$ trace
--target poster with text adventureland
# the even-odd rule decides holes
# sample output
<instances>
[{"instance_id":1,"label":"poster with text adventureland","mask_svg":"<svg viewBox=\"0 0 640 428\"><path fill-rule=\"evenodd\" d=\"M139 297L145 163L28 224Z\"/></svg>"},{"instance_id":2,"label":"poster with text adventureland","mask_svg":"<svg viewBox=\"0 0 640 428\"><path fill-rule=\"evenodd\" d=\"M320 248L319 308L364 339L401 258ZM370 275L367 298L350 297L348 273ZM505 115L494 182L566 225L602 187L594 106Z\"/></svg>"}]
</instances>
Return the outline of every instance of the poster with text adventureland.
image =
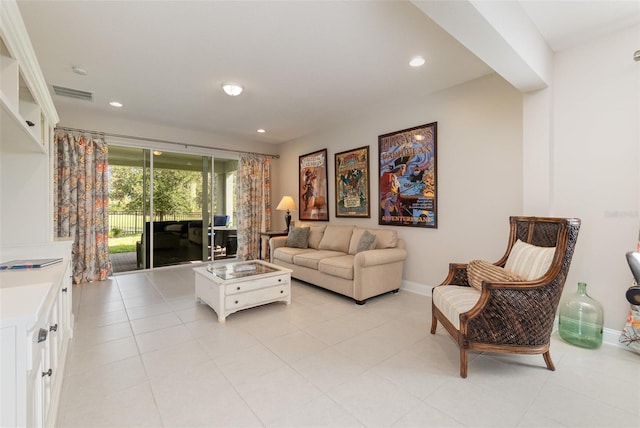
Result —
<instances>
[{"instance_id":1,"label":"poster with text adventureland","mask_svg":"<svg viewBox=\"0 0 640 428\"><path fill-rule=\"evenodd\" d=\"M378 137L379 149L379 225L407 226L431 228L437 228L437 159L436 155L437 141L437 122L387 134Z\"/></svg>"}]
</instances>

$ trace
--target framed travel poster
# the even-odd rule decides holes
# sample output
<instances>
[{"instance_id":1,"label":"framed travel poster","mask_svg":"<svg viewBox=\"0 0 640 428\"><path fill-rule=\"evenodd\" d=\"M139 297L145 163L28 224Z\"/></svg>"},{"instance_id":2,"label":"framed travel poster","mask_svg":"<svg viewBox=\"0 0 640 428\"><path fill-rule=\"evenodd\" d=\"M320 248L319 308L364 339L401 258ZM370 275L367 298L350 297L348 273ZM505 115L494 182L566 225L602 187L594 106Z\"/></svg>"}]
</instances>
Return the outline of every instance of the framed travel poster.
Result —
<instances>
[{"instance_id":1,"label":"framed travel poster","mask_svg":"<svg viewBox=\"0 0 640 428\"><path fill-rule=\"evenodd\" d=\"M369 169L369 146L359 148L335 154L335 182L336 190L335 195L336 213L336 217L359 217L370 218L370 205L369 190L370 186Z\"/></svg>"},{"instance_id":2,"label":"framed travel poster","mask_svg":"<svg viewBox=\"0 0 640 428\"><path fill-rule=\"evenodd\" d=\"M379 225L408 226L430 228L437 228L437 121L429 124L387 134L378 137L379 150Z\"/></svg>"},{"instance_id":3,"label":"framed travel poster","mask_svg":"<svg viewBox=\"0 0 640 428\"><path fill-rule=\"evenodd\" d=\"M329 221L328 200L327 157L327 150L324 149L316 152L300 156L299 159L299 219L306 221Z\"/></svg>"}]
</instances>

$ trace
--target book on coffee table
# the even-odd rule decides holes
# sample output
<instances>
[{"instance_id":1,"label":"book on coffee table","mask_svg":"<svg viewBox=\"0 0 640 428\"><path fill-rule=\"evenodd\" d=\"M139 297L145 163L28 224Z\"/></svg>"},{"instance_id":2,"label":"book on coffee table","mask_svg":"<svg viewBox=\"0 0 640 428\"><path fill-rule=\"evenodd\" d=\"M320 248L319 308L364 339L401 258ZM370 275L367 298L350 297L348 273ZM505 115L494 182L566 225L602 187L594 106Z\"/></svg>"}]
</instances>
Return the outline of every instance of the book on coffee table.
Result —
<instances>
[{"instance_id":1,"label":"book on coffee table","mask_svg":"<svg viewBox=\"0 0 640 428\"><path fill-rule=\"evenodd\" d=\"M30 269L35 269L42 268L56 264L62 262L63 258L48 258L46 259L35 259L13 260L6 262L0 263L0 270L7 270Z\"/></svg>"}]
</instances>

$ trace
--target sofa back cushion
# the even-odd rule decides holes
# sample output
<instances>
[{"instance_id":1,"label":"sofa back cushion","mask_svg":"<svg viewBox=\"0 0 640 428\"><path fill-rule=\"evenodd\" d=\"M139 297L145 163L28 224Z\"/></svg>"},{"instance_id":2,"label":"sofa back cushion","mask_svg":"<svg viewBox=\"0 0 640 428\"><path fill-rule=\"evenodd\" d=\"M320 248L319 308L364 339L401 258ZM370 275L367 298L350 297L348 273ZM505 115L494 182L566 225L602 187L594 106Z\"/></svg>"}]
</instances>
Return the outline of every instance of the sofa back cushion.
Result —
<instances>
[{"instance_id":1,"label":"sofa back cushion","mask_svg":"<svg viewBox=\"0 0 640 428\"><path fill-rule=\"evenodd\" d=\"M323 250L329 250L338 251L346 253L349 251L350 243L354 227L349 225L350 226L327 225L322 238L318 246L318 249Z\"/></svg>"},{"instance_id":2,"label":"sofa back cushion","mask_svg":"<svg viewBox=\"0 0 640 428\"><path fill-rule=\"evenodd\" d=\"M352 234L348 253L353 255L357 253L357 249L364 232L366 231L376 237L376 242L375 249L393 248L397 248L398 239L396 230L370 229L361 228L355 227Z\"/></svg>"},{"instance_id":3,"label":"sofa back cushion","mask_svg":"<svg viewBox=\"0 0 640 428\"><path fill-rule=\"evenodd\" d=\"M326 228L326 224L321 226L310 226L310 229L308 243L309 248L318 249Z\"/></svg>"}]
</instances>

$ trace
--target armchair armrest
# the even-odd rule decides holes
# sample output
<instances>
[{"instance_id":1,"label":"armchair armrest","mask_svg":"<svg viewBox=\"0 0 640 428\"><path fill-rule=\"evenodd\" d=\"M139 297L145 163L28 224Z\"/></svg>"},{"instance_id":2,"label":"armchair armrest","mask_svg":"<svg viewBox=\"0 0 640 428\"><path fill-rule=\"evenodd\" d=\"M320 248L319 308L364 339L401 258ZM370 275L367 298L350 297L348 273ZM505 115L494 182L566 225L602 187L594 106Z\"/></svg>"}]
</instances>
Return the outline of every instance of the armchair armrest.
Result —
<instances>
[{"instance_id":1,"label":"armchair armrest","mask_svg":"<svg viewBox=\"0 0 640 428\"><path fill-rule=\"evenodd\" d=\"M470 286L467 275L467 271L468 263L449 263L449 271L447 276L443 282L439 285L453 285Z\"/></svg>"}]
</instances>

